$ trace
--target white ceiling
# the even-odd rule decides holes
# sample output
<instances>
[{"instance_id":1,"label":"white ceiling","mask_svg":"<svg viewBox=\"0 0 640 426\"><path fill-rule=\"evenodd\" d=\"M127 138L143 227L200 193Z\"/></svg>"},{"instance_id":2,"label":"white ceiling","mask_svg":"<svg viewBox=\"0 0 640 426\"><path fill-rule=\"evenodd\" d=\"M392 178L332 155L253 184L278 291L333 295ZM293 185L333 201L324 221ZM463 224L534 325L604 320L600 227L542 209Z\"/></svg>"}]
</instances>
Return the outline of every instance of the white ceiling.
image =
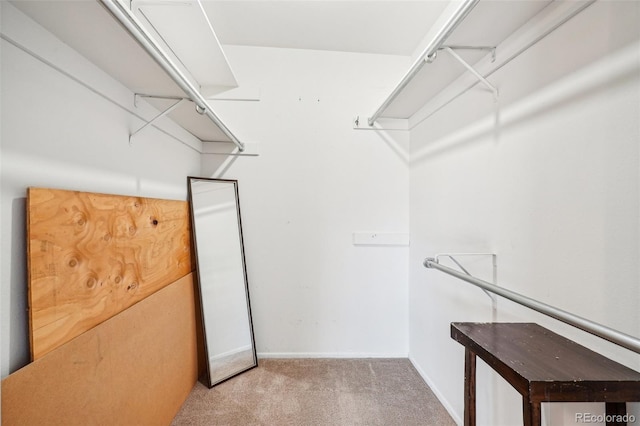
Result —
<instances>
[{"instance_id":1,"label":"white ceiling","mask_svg":"<svg viewBox=\"0 0 640 426\"><path fill-rule=\"evenodd\" d=\"M365 0L200 0L222 45L243 45L370 53L400 55L411 55L449 3L449 0L375 1Z\"/></svg>"}]
</instances>

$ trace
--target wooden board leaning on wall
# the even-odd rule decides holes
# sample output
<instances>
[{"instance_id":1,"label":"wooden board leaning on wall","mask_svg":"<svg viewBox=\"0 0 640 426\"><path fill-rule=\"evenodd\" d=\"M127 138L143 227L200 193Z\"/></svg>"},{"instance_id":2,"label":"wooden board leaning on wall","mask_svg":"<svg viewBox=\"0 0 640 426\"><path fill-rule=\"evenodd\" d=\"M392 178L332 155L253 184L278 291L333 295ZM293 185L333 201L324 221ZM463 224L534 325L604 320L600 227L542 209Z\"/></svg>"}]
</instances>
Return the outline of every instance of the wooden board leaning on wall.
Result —
<instances>
[{"instance_id":1,"label":"wooden board leaning on wall","mask_svg":"<svg viewBox=\"0 0 640 426\"><path fill-rule=\"evenodd\" d=\"M140 302L10 375L2 380L2 426L29 425L71 426L102 425L169 425L196 383L198 374L197 331L197 319L194 290L193 274L188 274Z\"/></svg>"},{"instance_id":2,"label":"wooden board leaning on wall","mask_svg":"<svg viewBox=\"0 0 640 426\"><path fill-rule=\"evenodd\" d=\"M192 271L188 202L29 187L27 195L28 283L31 350L32 361L108 319Z\"/></svg>"}]
</instances>

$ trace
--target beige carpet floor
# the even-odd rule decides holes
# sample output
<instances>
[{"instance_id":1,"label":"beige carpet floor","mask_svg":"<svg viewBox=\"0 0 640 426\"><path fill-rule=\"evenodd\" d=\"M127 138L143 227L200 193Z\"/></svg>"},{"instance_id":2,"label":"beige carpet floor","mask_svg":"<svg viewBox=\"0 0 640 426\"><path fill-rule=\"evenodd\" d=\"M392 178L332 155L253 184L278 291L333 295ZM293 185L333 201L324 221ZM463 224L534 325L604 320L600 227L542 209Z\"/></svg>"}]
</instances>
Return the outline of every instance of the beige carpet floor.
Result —
<instances>
[{"instance_id":1,"label":"beige carpet floor","mask_svg":"<svg viewBox=\"0 0 640 426\"><path fill-rule=\"evenodd\" d=\"M416 371L408 359L263 359L259 360L259 366L210 389L200 383L196 384L187 400L173 421L172 426L190 425L331 426L390 426L433 425L442 426L455 424L444 408Z\"/></svg>"}]
</instances>

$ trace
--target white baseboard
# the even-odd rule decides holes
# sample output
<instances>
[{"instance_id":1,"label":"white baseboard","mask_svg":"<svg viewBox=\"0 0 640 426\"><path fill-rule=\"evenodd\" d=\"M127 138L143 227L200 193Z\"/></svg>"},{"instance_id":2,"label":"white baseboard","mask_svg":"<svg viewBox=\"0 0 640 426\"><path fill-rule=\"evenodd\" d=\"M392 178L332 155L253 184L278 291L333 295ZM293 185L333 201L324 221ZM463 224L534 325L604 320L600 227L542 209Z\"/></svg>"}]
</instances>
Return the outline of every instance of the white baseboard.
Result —
<instances>
[{"instance_id":1,"label":"white baseboard","mask_svg":"<svg viewBox=\"0 0 640 426\"><path fill-rule=\"evenodd\" d=\"M409 360L432 391L445 408L454 421L458 426L463 424L461 417L453 408L449 402L444 396L438 389L433 382L426 373L422 370L411 356L409 356Z\"/></svg>"},{"instance_id":2,"label":"white baseboard","mask_svg":"<svg viewBox=\"0 0 640 426\"><path fill-rule=\"evenodd\" d=\"M258 358L266 359L285 358L291 359L298 358L337 358L341 359L356 358L408 358L408 354L404 353L355 353L336 352L338 353L330 352L258 352Z\"/></svg>"}]
</instances>

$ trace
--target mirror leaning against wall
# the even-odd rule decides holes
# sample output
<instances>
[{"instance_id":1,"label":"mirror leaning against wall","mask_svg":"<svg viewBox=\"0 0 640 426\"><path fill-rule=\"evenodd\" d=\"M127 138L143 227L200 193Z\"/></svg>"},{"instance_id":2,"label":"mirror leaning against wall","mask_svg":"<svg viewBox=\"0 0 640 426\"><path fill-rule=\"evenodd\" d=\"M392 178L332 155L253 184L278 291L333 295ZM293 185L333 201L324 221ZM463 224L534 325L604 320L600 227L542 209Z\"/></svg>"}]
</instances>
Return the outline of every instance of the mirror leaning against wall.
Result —
<instances>
[{"instance_id":1,"label":"mirror leaning against wall","mask_svg":"<svg viewBox=\"0 0 640 426\"><path fill-rule=\"evenodd\" d=\"M249 369L257 366L257 358L252 324L238 194L238 182L234 180L188 177L188 188L201 308L206 364L206 376L204 381L210 388Z\"/></svg>"}]
</instances>

